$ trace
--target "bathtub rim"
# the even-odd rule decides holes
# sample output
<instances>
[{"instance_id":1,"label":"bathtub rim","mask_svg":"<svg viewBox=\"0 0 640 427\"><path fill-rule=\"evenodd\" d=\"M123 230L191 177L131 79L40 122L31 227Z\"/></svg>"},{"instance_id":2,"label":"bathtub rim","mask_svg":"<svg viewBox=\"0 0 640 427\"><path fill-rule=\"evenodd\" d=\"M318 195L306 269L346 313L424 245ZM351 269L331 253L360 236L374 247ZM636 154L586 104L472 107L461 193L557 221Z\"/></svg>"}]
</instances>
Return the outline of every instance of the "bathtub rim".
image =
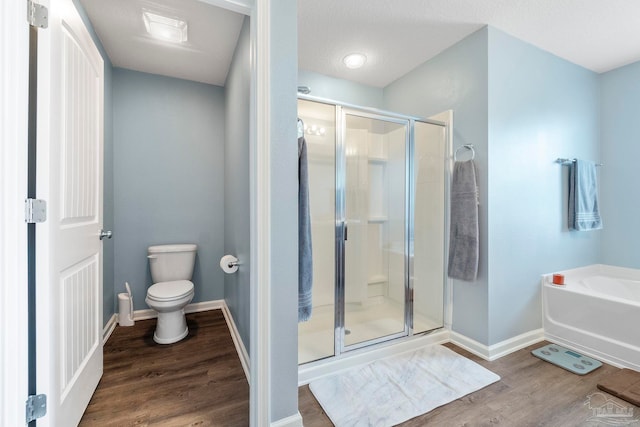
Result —
<instances>
[{"instance_id":1,"label":"bathtub rim","mask_svg":"<svg viewBox=\"0 0 640 427\"><path fill-rule=\"evenodd\" d=\"M640 280L640 269L603 264L591 264L591 265L551 272L552 273L546 273L541 275L545 282L550 283L552 278L553 274L564 274L565 276L578 277L578 278L595 275L595 274L608 275L614 277L631 280Z\"/></svg>"},{"instance_id":2,"label":"bathtub rim","mask_svg":"<svg viewBox=\"0 0 640 427\"><path fill-rule=\"evenodd\" d=\"M614 266L603 264L594 264L592 265L550 273L542 274L541 279L542 291L549 289L592 296L623 304L640 308L640 301L626 299L607 293L595 291L584 287L577 288L577 286L570 283L563 285L556 285L552 283L553 274L565 274L565 282L567 279L575 281L598 275L619 279L640 281L640 269L633 269L625 267ZM640 285L638 291L640 294Z\"/></svg>"}]
</instances>

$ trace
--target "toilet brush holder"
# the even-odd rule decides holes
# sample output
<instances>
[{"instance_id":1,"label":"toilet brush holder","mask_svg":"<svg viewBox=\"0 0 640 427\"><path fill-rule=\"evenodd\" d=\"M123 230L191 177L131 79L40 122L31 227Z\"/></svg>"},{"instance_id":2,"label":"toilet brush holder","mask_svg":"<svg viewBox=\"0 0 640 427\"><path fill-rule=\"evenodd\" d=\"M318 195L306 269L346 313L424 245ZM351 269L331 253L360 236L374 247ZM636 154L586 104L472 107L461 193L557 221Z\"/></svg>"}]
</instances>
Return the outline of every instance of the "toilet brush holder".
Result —
<instances>
[{"instance_id":1,"label":"toilet brush holder","mask_svg":"<svg viewBox=\"0 0 640 427\"><path fill-rule=\"evenodd\" d=\"M121 326L134 326L133 311L133 304L131 292L127 282L126 284L127 293L119 293L118 296L119 311L118 318L118 324Z\"/></svg>"}]
</instances>

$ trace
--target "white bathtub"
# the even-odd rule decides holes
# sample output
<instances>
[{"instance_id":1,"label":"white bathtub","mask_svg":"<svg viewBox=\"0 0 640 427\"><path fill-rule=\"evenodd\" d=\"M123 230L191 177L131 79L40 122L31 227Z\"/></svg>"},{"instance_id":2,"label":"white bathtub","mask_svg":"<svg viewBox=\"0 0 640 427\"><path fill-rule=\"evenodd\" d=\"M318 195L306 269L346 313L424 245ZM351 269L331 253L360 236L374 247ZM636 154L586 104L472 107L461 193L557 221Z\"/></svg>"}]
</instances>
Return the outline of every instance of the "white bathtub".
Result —
<instances>
[{"instance_id":1,"label":"white bathtub","mask_svg":"<svg viewBox=\"0 0 640 427\"><path fill-rule=\"evenodd\" d=\"M597 264L580 268L558 272L565 275L565 286L552 285L552 274L542 275L543 326L547 340L570 348L616 366L640 370L640 270L631 269Z\"/></svg>"}]
</instances>

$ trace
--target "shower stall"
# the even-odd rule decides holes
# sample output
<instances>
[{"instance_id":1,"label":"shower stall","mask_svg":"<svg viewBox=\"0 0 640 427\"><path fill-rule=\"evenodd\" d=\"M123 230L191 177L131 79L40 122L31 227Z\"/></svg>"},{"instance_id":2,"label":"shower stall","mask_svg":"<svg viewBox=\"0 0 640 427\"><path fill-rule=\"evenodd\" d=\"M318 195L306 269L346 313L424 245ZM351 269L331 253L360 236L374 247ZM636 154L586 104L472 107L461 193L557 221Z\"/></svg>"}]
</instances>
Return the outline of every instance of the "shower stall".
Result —
<instances>
[{"instance_id":1,"label":"shower stall","mask_svg":"<svg viewBox=\"0 0 640 427\"><path fill-rule=\"evenodd\" d=\"M419 119L398 114L353 106L301 95L298 102L298 115L303 122L307 149L313 260L313 304L311 320L299 323L299 364L341 355L352 350L442 328L444 323L446 181L448 150L445 124L439 121Z\"/></svg>"}]
</instances>

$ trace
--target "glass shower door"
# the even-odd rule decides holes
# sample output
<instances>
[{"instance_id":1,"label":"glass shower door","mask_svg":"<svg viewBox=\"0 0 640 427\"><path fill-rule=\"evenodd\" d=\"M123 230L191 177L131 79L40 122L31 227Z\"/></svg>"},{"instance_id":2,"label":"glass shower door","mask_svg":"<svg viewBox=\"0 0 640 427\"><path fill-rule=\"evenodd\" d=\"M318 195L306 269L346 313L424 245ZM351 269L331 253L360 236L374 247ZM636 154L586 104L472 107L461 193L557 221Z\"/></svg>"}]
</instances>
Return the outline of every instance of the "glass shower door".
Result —
<instances>
[{"instance_id":1,"label":"glass shower door","mask_svg":"<svg viewBox=\"0 0 640 427\"><path fill-rule=\"evenodd\" d=\"M397 120L345 110L343 117L344 125L342 154L344 187L343 204L344 231L343 302L343 349L353 349L397 336L407 335L408 329L406 325L407 263L406 250L407 172L406 168L408 129L408 120Z\"/></svg>"},{"instance_id":2,"label":"glass shower door","mask_svg":"<svg viewBox=\"0 0 640 427\"><path fill-rule=\"evenodd\" d=\"M313 305L311 318L298 324L299 364L305 364L340 355L348 351L398 338L424 333L442 327L444 323L444 258L445 254L447 158L446 129L441 122L415 119L395 114L344 106L325 101L300 99L297 113L304 123L304 133L306 141L313 254Z\"/></svg>"},{"instance_id":3,"label":"glass shower door","mask_svg":"<svg viewBox=\"0 0 640 427\"><path fill-rule=\"evenodd\" d=\"M335 352L335 241L336 161L336 105L304 100L298 100L298 113L304 124L304 132L307 148L307 159L310 196L309 203L311 218L313 265L313 300L312 316L308 321L299 323L299 363L305 363L333 356Z\"/></svg>"},{"instance_id":4,"label":"glass shower door","mask_svg":"<svg viewBox=\"0 0 640 427\"><path fill-rule=\"evenodd\" d=\"M410 238L410 262L409 266L412 295L412 325L414 334L425 332L440 328L444 325L444 299L445 261L444 257L445 237L446 190L445 186L446 168L446 127L421 121L415 121L414 127L411 192L412 208Z\"/></svg>"}]
</instances>

